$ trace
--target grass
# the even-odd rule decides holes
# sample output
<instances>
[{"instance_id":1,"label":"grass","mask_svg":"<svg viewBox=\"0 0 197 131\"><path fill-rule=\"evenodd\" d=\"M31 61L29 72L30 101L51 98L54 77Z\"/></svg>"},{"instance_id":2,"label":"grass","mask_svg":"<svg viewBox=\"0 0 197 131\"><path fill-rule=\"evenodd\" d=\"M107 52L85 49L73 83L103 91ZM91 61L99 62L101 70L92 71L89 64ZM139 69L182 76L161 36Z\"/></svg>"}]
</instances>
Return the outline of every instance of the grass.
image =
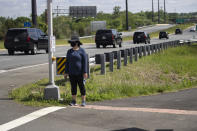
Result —
<instances>
[{"instance_id":1,"label":"grass","mask_svg":"<svg viewBox=\"0 0 197 131\"><path fill-rule=\"evenodd\" d=\"M169 49L159 53L139 59L139 61L124 67L124 65L121 70L114 69L114 73L107 71L106 75L100 75L100 71L98 66L91 68L91 77L86 81L87 98L87 102L108 100L120 98L131 97L161 93L180 90L197 86L197 63L196 59L197 55L197 46L183 46L185 47L169 48ZM20 88L15 89L11 92L10 97L21 103L26 104L24 105L38 106L61 105L65 105L69 103L71 99L70 87L70 83L65 81L61 75L60 77L56 77L55 82L60 88L61 96L64 100L62 101L47 101L43 99L43 93L44 89L48 83L48 79L44 79L32 84L31 83ZM78 102L80 102L80 97L78 94Z\"/></svg>"},{"instance_id":2,"label":"grass","mask_svg":"<svg viewBox=\"0 0 197 131\"><path fill-rule=\"evenodd\" d=\"M2 41L0 41L0 49L4 49L4 42Z\"/></svg>"}]
</instances>

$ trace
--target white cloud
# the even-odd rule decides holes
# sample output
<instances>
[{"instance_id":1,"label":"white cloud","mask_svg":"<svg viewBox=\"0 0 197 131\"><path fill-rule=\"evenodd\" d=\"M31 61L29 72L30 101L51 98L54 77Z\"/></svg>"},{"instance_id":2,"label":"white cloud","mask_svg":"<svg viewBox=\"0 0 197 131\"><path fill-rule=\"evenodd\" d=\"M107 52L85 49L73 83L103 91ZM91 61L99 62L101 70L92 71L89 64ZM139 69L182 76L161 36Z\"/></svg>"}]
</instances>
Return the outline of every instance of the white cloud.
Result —
<instances>
[{"instance_id":1,"label":"white cloud","mask_svg":"<svg viewBox=\"0 0 197 131\"><path fill-rule=\"evenodd\" d=\"M104 11L102 12L112 13L114 6L120 6L121 10L125 10L125 0L53 0L53 7L56 8L57 4L61 8L67 8L67 10L69 6L97 6L98 11ZM0 16L12 17L23 16L30 16L31 12L31 0L0 0ZM175 12L173 11L180 12L197 12L197 1L195 0L166 0L166 8L168 12ZM129 11L134 12L138 12L142 10L145 11L149 10L149 12L152 8L152 0L128 0L128 5ZM41 14L46 8L47 3L46 5L47 0L37 0L38 14ZM158 0L154 0L154 10L157 11L157 6ZM160 0L160 7L164 8L163 7L163 1L165 0Z\"/></svg>"}]
</instances>

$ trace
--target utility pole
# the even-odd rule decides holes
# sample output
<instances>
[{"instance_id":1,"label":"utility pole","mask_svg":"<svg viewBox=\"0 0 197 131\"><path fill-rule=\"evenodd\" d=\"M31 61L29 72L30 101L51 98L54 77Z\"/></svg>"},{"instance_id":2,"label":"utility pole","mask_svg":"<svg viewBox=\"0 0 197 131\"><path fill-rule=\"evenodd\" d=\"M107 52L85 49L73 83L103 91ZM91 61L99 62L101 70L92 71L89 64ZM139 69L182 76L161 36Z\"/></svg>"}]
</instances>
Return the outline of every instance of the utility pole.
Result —
<instances>
[{"instance_id":1,"label":"utility pole","mask_svg":"<svg viewBox=\"0 0 197 131\"><path fill-rule=\"evenodd\" d=\"M166 24L166 4L165 0L164 1L164 21Z\"/></svg>"},{"instance_id":2,"label":"utility pole","mask_svg":"<svg viewBox=\"0 0 197 131\"><path fill-rule=\"evenodd\" d=\"M152 1L152 22L154 22L154 5L153 0Z\"/></svg>"},{"instance_id":3,"label":"utility pole","mask_svg":"<svg viewBox=\"0 0 197 131\"><path fill-rule=\"evenodd\" d=\"M53 25L52 4L52 0L47 0L47 13L48 17L47 15L48 21L48 50L49 54L48 52L49 66L49 84L44 90L44 98L48 100L51 99L59 100L60 98L60 96L59 87L55 85L54 78L54 59L55 59L53 55L54 51L53 48L55 48L55 40L53 34Z\"/></svg>"},{"instance_id":4,"label":"utility pole","mask_svg":"<svg viewBox=\"0 0 197 131\"><path fill-rule=\"evenodd\" d=\"M37 28L37 9L36 0L32 0L31 3L32 1L32 22L35 28L36 26Z\"/></svg>"},{"instance_id":5,"label":"utility pole","mask_svg":"<svg viewBox=\"0 0 197 131\"><path fill-rule=\"evenodd\" d=\"M126 30L128 30L128 0L126 0Z\"/></svg>"},{"instance_id":6,"label":"utility pole","mask_svg":"<svg viewBox=\"0 0 197 131\"><path fill-rule=\"evenodd\" d=\"M159 0L158 1L158 25L160 22L160 5Z\"/></svg>"}]
</instances>

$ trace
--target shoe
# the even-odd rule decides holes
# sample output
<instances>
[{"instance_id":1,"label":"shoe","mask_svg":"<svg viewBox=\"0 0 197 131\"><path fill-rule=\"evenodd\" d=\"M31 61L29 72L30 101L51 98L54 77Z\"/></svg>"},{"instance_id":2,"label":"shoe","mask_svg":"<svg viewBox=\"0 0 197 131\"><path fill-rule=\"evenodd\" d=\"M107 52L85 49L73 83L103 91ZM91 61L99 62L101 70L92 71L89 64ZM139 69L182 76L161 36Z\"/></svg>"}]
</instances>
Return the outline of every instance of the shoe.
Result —
<instances>
[{"instance_id":1,"label":"shoe","mask_svg":"<svg viewBox=\"0 0 197 131\"><path fill-rule=\"evenodd\" d=\"M75 100L71 100L73 101L68 105L73 106L77 106L76 101Z\"/></svg>"},{"instance_id":2,"label":"shoe","mask_svg":"<svg viewBox=\"0 0 197 131\"><path fill-rule=\"evenodd\" d=\"M83 106L86 106L86 102L84 100L81 105L81 106L85 107Z\"/></svg>"}]
</instances>

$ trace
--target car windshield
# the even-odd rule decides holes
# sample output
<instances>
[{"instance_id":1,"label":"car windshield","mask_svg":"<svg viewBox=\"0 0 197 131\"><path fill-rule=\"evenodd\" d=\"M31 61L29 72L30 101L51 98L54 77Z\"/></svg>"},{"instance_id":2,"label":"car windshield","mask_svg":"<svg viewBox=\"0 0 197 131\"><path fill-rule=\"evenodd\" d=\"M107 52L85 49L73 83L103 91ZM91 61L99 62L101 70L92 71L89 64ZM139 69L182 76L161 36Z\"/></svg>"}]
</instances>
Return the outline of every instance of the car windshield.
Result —
<instances>
[{"instance_id":1,"label":"car windshield","mask_svg":"<svg viewBox=\"0 0 197 131\"><path fill-rule=\"evenodd\" d=\"M108 33L112 33L112 31L110 30L98 30L96 34L103 34Z\"/></svg>"},{"instance_id":2,"label":"car windshield","mask_svg":"<svg viewBox=\"0 0 197 131\"><path fill-rule=\"evenodd\" d=\"M135 32L134 37L138 36L142 36L146 33L142 32Z\"/></svg>"},{"instance_id":3,"label":"car windshield","mask_svg":"<svg viewBox=\"0 0 197 131\"><path fill-rule=\"evenodd\" d=\"M8 30L7 36L10 37L25 37L27 34L27 30L23 29L25 30Z\"/></svg>"}]
</instances>

